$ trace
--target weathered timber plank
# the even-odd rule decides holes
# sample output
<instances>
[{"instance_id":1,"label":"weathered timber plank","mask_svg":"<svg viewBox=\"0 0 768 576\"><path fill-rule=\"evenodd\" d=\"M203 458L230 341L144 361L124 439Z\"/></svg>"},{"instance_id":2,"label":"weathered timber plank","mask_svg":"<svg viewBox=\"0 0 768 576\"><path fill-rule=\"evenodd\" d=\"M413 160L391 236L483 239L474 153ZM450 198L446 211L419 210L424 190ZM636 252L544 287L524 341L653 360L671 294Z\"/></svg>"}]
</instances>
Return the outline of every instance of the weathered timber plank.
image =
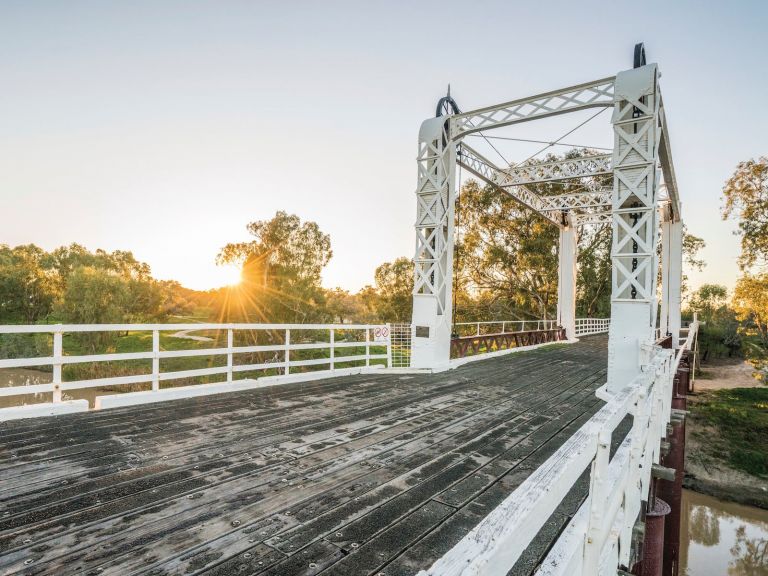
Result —
<instances>
[{"instance_id":1,"label":"weathered timber plank","mask_svg":"<svg viewBox=\"0 0 768 576\"><path fill-rule=\"evenodd\" d=\"M592 394L605 375L605 338L593 338L574 344L473 363L440 375L362 375L151 405L0 425L0 478L13 480L0 486L0 572L34 575L65 573L177 575L182 574L376 574L384 565L388 576L406 568L426 568L445 541L458 540L563 442L595 405ZM521 558L521 565L533 566L567 518L565 507L554 514L538 539L540 547ZM418 510L440 510L409 532ZM559 433L534 436L548 425Z\"/></svg>"}]
</instances>

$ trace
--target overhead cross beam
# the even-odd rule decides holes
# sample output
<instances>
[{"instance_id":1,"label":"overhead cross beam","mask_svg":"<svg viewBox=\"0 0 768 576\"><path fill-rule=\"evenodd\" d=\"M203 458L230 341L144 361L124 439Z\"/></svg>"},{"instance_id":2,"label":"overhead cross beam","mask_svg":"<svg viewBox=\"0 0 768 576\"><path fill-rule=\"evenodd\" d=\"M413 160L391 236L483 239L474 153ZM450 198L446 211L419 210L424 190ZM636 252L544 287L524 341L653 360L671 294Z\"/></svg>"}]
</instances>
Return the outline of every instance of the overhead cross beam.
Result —
<instances>
[{"instance_id":1,"label":"overhead cross beam","mask_svg":"<svg viewBox=\"0 0 768 576\"><path fill-rule=\"evenodd\" d=\"M612 154L586 156L578 158L564 159L549 162L520 164L504 170L509 176L509 185L513 186L594 176L612 174Z\"/></svg>"},{"instance_id":2,"label":"overhead cross beam","mask_svg":"<svg viewBox=\"0 0 768 576\"><path fill-rule=\"evenodd\" d=\"M612 107L614 102L614 76L595 81L508 102L451 116L451 136L456 140L472 133L492 128L497 128L527 121L595 107Z\"/></svg>"},{"instance_id":3,"label":"overhead cross beam","mask_svg":"<svg viewBox=\"0 0 768 576\"><path fill-rule=\"evenodd\" d=\"M526 187L511 184L509 175L475 150L464 143L460 148L457 158L458 163L480 179L513 198L517 202L525 207L534 211L557 226L561 226L560 220L546 212L547 205L543 198Z\"/></svg>"},{"instance_id":4,"label":"overhead cross beam","mask_svg":"<svg viewBox=\"0 0 768 576\"><path fill-rule=\"evenodd\" d=\"M508 170L502 170L481 154L466 144L462 144L457 157L457 162L480 179L513 198L516 202L529 209L534 211L555 225L563 226L560 212L578 211L574 218L578 224L590 223L592 215L598 213L605 213L610 214L611 200L611 189L606 189L570 194L547 196L538 195L528 188L515 182L514 169Z\"/></svg>"},{"instance_id":5,"label":"overhead cross beam","mask_svg":"<svg viewBox=\"0 0 768 576\"><path fill-rule=\"evenodd\" d=\"M542 197L542 199L547 205L543 211L589 210L591 212L605 212L610 213L611 205L611 195L612 189L607 188L596 191L591 191Z\"/></svg>"}]
</instances>

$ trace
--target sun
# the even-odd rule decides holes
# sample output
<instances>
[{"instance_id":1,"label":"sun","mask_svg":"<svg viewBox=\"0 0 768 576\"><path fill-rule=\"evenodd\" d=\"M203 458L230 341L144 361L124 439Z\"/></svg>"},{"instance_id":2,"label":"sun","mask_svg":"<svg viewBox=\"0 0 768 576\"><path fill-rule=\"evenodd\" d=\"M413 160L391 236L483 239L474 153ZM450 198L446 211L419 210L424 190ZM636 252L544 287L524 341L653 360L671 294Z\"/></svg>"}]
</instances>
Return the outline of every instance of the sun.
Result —
<instances>
[{"instance_id":1,"label":"sun","mask_svg":"<svg viewBox=\"0 0 768 576\"><path fill-rule=\"evenodd\" d=\"M219 266L219 275L225 286L236 286L240 284L242 279L241 274L241 267L230 265Z\"/></svg>"}]
</instances>

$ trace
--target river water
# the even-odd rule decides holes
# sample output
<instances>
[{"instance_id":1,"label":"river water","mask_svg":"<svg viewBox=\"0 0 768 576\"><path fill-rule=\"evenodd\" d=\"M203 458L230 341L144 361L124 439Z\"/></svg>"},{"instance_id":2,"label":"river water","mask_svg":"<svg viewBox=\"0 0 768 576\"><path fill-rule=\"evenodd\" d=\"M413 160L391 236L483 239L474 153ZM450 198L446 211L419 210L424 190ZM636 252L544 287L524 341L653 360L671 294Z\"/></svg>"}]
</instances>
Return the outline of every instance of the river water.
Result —
<instances>
[{"instance_id":1,"label":"river water","mask_svg":"<svg viewBox=\"0 0 768 576\"><path fill-rule=\"evenodd\" d=\"M680 576L768 576L768 511L726 502L685 489L682 498L681 557Z\"/></svg>"}]
</instances>

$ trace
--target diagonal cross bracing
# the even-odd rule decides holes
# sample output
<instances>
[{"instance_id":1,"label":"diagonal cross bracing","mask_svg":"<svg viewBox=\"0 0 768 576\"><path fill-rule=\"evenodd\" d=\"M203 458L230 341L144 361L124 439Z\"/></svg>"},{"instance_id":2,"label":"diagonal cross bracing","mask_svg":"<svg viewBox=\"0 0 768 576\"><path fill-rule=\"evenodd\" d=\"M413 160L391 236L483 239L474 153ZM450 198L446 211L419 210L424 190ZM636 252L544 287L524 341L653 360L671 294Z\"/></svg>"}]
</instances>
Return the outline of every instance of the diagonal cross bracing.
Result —
<instances>
[{"instance_id":1,"label":"diagonal cross bracing","mask_svg":"<svg viewBox=\"0 0 768 576\"><path fill-rule=\"evenodd\" d=\"M594 213L610 212L611 202L611 191L607 190L550 196L540 196L524 186L513 183L509 171L502 170L475 150L466 144L462 144L457 160L459 164L484 181L509 195L520 204L529 209L533 210L556 225L561 226L561 221L557 213L568 210L577 210L581 212ZM579 223L588 223L588 221L579 218ZM579 213L579 217L587 215Z\"/></svg>"},{"instance_id":2,"label":"diagonal cross bracing","mask_svg":"<svg viewBox=\"0 0 768 576\"><path fill-rule=\"evenodd\" d=\"M550 162L522 164L511 167L505 171L509 176L510 185L520 185L585 177L612 174L612 154L602 154L570 159L564 159Z\"/></svg>"},{"instance_id":3,"label":"diagonal cross bracing","mask_svg":"<svg viewBox=\"0 0 768 576\"><path fill-rule=\"evenodd\" d=\"M542 200L548 205L542 210L547 211L559 211L570 210L589 211L589 213L610 213L612 204L611 197L612 189L604 189L599 191L593 191L542 197Z\"/></svg>"},{"instance_id":4,"label":"diagonal cross bracing","mask_svg":"<svg viewBox=\"0 0 768 576\"><path fill-rule=\"evenodd\" d=\"M515 186L509 183L509 175L468 145L462 144L457 159L458 163L479 178L510 196L520 204L536 212L554 224L560 226L559 220L546 212L547 204L542 197L523 186Z\"/></svg>"},{"instance_id":5,"label":"diagonal cross bracing","mask_svg":"<svg viewBox=\"0 0 768 576\"><path fill-rule=\"evenodd\" d=\"M512 101L456 115L451 118L451 133L453 138L457 139L471 133L561 114L596 107L609 107L614 105L614 77L602 79L526 98Z\"/></svg>"}]
</instances>

